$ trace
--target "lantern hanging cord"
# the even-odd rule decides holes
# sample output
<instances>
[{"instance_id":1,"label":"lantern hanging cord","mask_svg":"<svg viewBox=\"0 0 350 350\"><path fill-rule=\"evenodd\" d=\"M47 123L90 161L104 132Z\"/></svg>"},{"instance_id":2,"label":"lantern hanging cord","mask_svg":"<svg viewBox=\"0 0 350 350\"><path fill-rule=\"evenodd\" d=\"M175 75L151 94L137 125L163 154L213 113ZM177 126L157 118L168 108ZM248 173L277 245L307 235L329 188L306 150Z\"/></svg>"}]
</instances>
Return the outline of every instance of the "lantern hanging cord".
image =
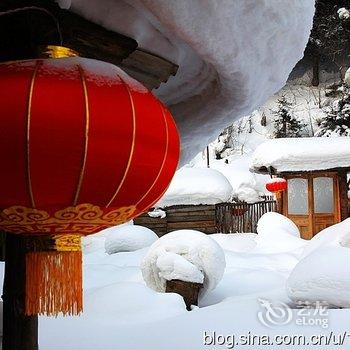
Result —
<instances>
[{"instance_id":1,"label":"lantern hanging cord","mask_svg":"<svg viewBox=\"0 0 350 350\"><path fill-rule=\"evenodd\" d=\"M44 13L48 15L54 21L57 31L59 37L60 45L62 45L63 41L62 34L60 29L60 25L56 17L49 11L44 8L39 7L35 6L28 6L26 7L18 8L1 12L0 11L0 16L15 14L15 13L27 11L39 11Z\"/></svg>"}]
</instances>

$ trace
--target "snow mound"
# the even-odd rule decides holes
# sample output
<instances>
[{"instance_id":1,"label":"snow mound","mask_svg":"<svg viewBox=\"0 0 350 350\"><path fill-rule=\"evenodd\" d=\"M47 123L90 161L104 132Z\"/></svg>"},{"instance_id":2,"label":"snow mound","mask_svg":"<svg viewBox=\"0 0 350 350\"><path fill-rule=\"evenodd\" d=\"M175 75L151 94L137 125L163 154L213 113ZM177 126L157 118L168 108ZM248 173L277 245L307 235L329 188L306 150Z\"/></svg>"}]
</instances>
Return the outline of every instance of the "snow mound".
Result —
<instances>
[{"instance_id":1,"label":"snow mound","mask_svg":"<svg viewBox=\"0 0 350 350\"><path fill-rule=\"evenodd\" d=\"M254 233L235 233L231 234L213 234L209 236L216 241L224 250L228 250L234 252L248 252L254 249L257 245L256 240L257 235Z\"/></svg>"},{"instance_id":2,"label":"snow mound","mask_svg":"<svg viewBox=\"0 0 350 350\"><path fill-rule=\"evenodd\" d=\"M165 292L167 280L178 279L185 281L203 283L202 295L215 288L222 278L225 268L225 256L221 247L212 239L206 235L198 231L190 230L174 231L160 238L150 247L149 251L141 263L141 268L143 277L147 285L151 288L159 292Z\"/></svg>"},{"instance_id":3,"label":"snow mound","mask_svg":"<svg viewBox=\"0 0 350 350\"><path fill-rule=\"evenodd\" d=\"M338 247L342 246L345 247L350 248L350 218L349 218L339 223L334 225L333 225L323 230L313 237L308 243L305 247L304 251L302 256L305 257L310 254L319 249L327 247L333 247L331 246Z\"/></svg>"},{"instance_id":4,"label":"snow mound","mask_svg":"<svg viewBox=\"0 0 350 350\"><path fill-rule=\"evenodd\" d=\"M300 261L296 266L288 278L286 286L288 295L294 302L303 301L307 301L313 303L326 301L330 306L345 307L350 307L350 271L346 262L350 260L350 249L341 247L328 247L317 250Z\"/></svg>"},{"instance_id":5,"label":"snow mound","mask_svg":"<svg viewBox=\"0 0 350 350\"><path fill-rule=\"evenodd\" d=\"M297 237L300 237L300 233L298 228L293 221L286 217L278 213L274 212L268 212L263 215L258 222L257 231L260 236L266 236L278 234L281 232Z\"/></svg>"},{"instance_id":6,"label":"snow mound","mask_svg":"<svg viewBox=\"0 0 350 350\"><path fill-rule=\"evenodd\" d=\"M250 113L265 102L269 97L282 88L295 64L301 59L311 30L314 11L314 0L288 0L288 11L285 2L280 0L258 1L253 2L244 0L226 1L219 0L201 1L127 0L123 1L99 0L60 0L60 4L84 17L109 29L129 36L137 40L139 47L166 58L179 65L178 73L157 89L156 93L170 108L178 125L182 141L182 159L183 165L211 141L232 121Z\"/></svg>"},{"instance_id":7,"label":"snow mound","mask_svg":"<svg viewBox=\"0 0 350 350\"><path fill-rule=\"evenodd\" d=\"M276 172L295 171L303 171L322 170L336 168L346 168L350 166L350 137L333 137L332 139L325 137L306 137L304 138L284 138L269 140L258 146L252 156L251 169L257 172L267 172L268 167L272 167Z\"/></svg>"},{"instance_id":8,"label":"snow mound","mask_svg":"<svg viewBox=\"0 0 350 350\"><path fill-rule=\"evenodd\" d=\"M122 226L118 226L113 228L110 228L107 236L105 242L105 249L108 254L112 254L120 252L131 252L143 248L148 247L158 239L158 236L151 230L145 227L137 225L126 225Z\"/></svg>"},{"instance_id":9,"label":"snow mound","mask_svg":"<svg viewBox=\"0 0 350 350\"><path fill-rule=\"evenodd\" d=\"M156 205L160 207L165 207L173 205L187 205L210 204L214 204L228 201L232 194L232 187L226 177L218 171L206 168L193 168L185 167L177 171L168 189L162 198Z\"/></svg>"},{"instance_id":10,"label":"snow mound","mask_svg":"<svg viewBox=\"0 0 350 350\"><path fill-rule=\"evenodd\" d=\"M263 215L258 222L257 230L258 234L256 239L257 245L256 250L265 253L275 253L292 252L300 257L307 242L302 239L301 240L299 231L296 225L288 218L278 213L270 212Z\"/></svg>"}]
</instances>

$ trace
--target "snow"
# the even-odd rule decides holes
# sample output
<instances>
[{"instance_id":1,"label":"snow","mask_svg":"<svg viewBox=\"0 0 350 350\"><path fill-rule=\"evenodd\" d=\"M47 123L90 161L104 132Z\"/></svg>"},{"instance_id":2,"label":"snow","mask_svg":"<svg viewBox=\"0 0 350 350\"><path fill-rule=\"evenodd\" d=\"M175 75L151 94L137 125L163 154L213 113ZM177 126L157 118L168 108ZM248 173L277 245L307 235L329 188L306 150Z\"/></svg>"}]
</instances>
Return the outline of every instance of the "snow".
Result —
<instances>
[{"instance_id":1,"label":"snow","mask_svg":"<svg viewBox=\"0 0 350 350\"><path fill-rule=\"evenodd\" d=\"M350 68L348 68L345 73L344 79L344 83L349 87L350 87Z\"/></svg>"},{"instance_id":2,"label":"snow","mask_svg":"<svg viewBox=\"0 0 350 350\"><path fill-rule=\"evenodd\" d=\"M158 236L151 230L145 227L137 225L121 225L123 226L118 226L108 229L108 233L105 240L105 249L108 254L114 254L120 252L129 252L133 251L150 246L158 239Z\"/></svg>"},{"instance_id":3,"label":"snow","mask_svg":"<svg viewBox=\"0 0 350 350\"><path fill-rule=\"evenodd\" d=\"M344 262L349 260L350 254L350 219L347 219L342 222L324 229L309 241L303 250L302 258L296 266L289 277L287 283L287 291L290 298L294 301L306 301L312 303L319 301L324 301L333 306L342 307L350 307L350 299L348 291L350 286L350 273L348 267Z\"/></svg>"},{"instance_id":4,"label":"snow","mask_svg":"<svg viewBox=\"0 0 350 350\"><path fill-rule=\"evenodd\" d=\"M155 208L154 210L147 213L148 215L149 216L153 218L160 218L162 219L166 217L166 212L158 208Z\"/></svg>"},{"instance_id":5,"label":"snow","mask_svg":"<svg viewBox=\"0 0 350 350\"><path fill-rule=\"evenodd\" d=\"M153 350L167 349L172 350L184 349L199 350L222 348L226 347L203 345L204 334L231 335L237 340L240 335L292 336L297 335L304 336L338 334L348 331L350 309L338 310L327 310L328 330L317 324L296 325L298 310L292 310L292 321L286 325L277 324L267 327L259 321L258 315L266 311L259 300L267 300L276 305L297 306L288 296L289 292L285 285L290 286L293 274L298 276L298 293L305 291L314 298L318 297L331 302L336 306L348 302L349 281L346 262L350 259L348 249L337 243L345 240L344 232L350 224L350 219L333 227L333 233L338 236L335 242L330 234L321 233L323 244L308 255L310 265L302 267L299 249L286 251L283 246L273 252L266 250L267 244L263 245L264 238L270 243L269 236L250 234L211 235L207 237L220 243L224 251L226 267L222 278L215 288L202 297L198 307L188 313L181 297L173 293L159 293L147 287L144 282L140 268L142 262L148 253L148 247L132 252L124 252L108 255L103 248L84 254L84 313L79 317L60 317L53 318L39 317L39 342L41 350L73 350L80 348L87 350L100 349L110 350L114 349ZM304 349L312 349L316 346L281 346L276 344L262 347L255 344L234 346L238 349ZM292 232L289 226L274 219L272 230L278 226ZM2 279L4 268L3 262L0 266L0 279ZM323 344L319 349L331 349L333 346ZM343 346L335 346L340 349L349 349L346 341ZM302 240L291 233L283 233L293 238ZM294 294L293 300L299 299L302 294ZM304 243L312 245L317 236L312 240ZM319 276L327 277L328 283ZM96 236L107 235L105 231ZM200 250L198 243L195 249ZM311 280L311 285L306 279Z\"/></svg>"},{"instance_id":6,"label":"snow","mask_svg":"<svg viewBox=\"0 0 350 350\"><path fill-rule=\"evenodd\" d=\"M298 228L293 221L286 217L278 213L274 212L268 212L263 215L258 222L257 231L259 235L264 237L277 234L283 232L296 237L300 237L300 233Z\"/></svg>"},{"instance_id":7,"label":"snow","mask_svg":"<svg viewBox=\"0 0 350 350\"><path fill-rule=\"evenodd\" d=\"M329 247L337 247L342 246L350 248L350 218L349 218L339 223L334 225L333 225L323 230L316 235L312 239L305 248L302 256L305 257L315 251L322 248Z\"/></svg>"},{"instance_id":8,"label":"snow","mask_svg":"<svg viewBox=\"0 0 350 350\"><path fill-rule=\"evenodd\" d=\"M350 14L349 10L343 7L341 8L339 8L337 12L338 15L341 20L346 20L350 18Z\"/></svg>"},{"instance_id":9,"label":"snow","mask_svg":"<svg viewBox=\"0 0 350 350\"><path fill-rule=\"evenodd\" d=\"M293 67L302 56L310 33L314 11L314 0L289 0L287 12L282 0L257 1L253 2L244 0L226 1L219 0L201 1L130 0L126 1L98 0L72 0L63 2L66 9L70 4L70 10L109 29L130 36L138 41L139 47L164 57L179 65L178 73L155 92L170 108L178 125L182 141L182 165L187 162L217 136L221 130L234 120L248 114L261 105L284 85Z\"/></svg>"},{"instance_id":10,"label":"snow","mask_svg":"<svg viewBox=\"0 0 350 350\"><path fill-rule=\"evenodd\" d=\"M236 233L232 234L213 234L209 236L216 241L223 249L229 250L233 252L248 252L253 250L257 246L256 239L257 234L251 233Z\"/></svg>"},{"instance_id":11,"label":"snow","mask_svg":"<svg viewBox=\"0 0 350 350\"><path fill-rule=\"evenodd\" d=\"M341 247L328 247L319 249L307 256L299 262L292 272L287 281L287 287L288 296L295 302L300 301L312 303L319 301L323 301L332 306L343 307L350 308L350 296L349 292L350 286L350 272L346 263L350 258L350 249Z\"/></svg>"},{"instance_id":12,"label":"snow","mask_svg":"<svg viewBox=\"0 0 350 350\"><path fill-rule=\"evenodd\" d=\"M232 187L224 175L216 170L204 168L204 169L184 167L177 171L168 189L162 198L156 205L158 207L165 207L175 205L187 205L210 204L214 204L222 202L226 202L232 197Z\"/></svg>"},{"instance_id":13,"label":"snow","mask_svg":"<svg viewBox=\"0 0 350 350\"><path fill-rule=\"evenodd\" d=\"M166 287L166 280L179 279L185 281L192 282L203 283L203 287L200 292L202 296L206 293L214 289L221 279L225 269L225 257L222 249L216 242L206 235L198 231L190 230L174 231L162 237L151 246L141 265L142 274L145 281L148 286L158 292L164 292Z\"/></svg>"},{"instance_id":14,"label":"snow","mask_svg":"<svg viewBox=\"0 0 350 350\"><path fill-rule=\"evenodd\" d=\"M291 171L304 171L323 170L335 168L343 168L350 167L350 138L346 137L323 138L309 137L303 138L289 138L269 140L257 147L252 157L251 166L252 171L260 171L261 168L267 168L272 167L277 173Z\"/></svg>"}]
</instances>

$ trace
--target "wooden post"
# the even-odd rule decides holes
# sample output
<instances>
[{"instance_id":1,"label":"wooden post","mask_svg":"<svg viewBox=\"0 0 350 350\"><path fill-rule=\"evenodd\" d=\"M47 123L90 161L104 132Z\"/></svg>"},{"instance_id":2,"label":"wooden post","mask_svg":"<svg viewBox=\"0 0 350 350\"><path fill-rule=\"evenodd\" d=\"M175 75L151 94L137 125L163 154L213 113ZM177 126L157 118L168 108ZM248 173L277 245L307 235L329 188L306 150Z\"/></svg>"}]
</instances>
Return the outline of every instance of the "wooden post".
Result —
<instances>
[{"instance_id":1,"label":"wooden post","mask_svg":"<svg viewBox=\"0 0 350 350\"><path fill-rule=\"evenodd\" d=\"M191 282L187 282L179 280L170 280L172 281L167 281L166 286L166 293L176 293L182 296L186 305L186 308L189 312L191 309L191 305L198 305L198 298L200 289L203 287L203 284Z\"/></svg>"},{"instance_id":2,"label":"wooden post","mask_svg":"<svg viewBox=\"0 0 350 350\"><path fill-rule=\"evenodd\" d=\"M209 146L207 146L206 149L207 165L207 168L210 168L210 157Z\"/></svg>"},{"instance_id":3,"label":"wooden post","mask_svg":"<svg viewBox=\"0 0 350 350\"><path fill-rule=\"evenodd\" d=\"M26 251L25 242L25 238L18 235L10 234L6 234L6 248L5 271L3 294L2 298L3 300L3 350L38 350L38 316L33 316L29 317L24 315L25 299L25 276L26 272L25 265L25 255Z\"/></svg>"}]
</instances>

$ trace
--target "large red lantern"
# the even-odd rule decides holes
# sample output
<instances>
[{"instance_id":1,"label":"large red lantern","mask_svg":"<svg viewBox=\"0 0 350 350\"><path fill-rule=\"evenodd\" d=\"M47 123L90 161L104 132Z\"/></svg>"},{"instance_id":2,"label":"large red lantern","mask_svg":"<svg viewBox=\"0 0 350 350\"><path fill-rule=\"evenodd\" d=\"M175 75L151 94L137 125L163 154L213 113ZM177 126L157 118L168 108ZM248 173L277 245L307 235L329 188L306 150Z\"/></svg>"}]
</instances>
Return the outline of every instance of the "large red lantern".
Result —
<instances>
[{"instance_id":1,"label":"large red lantern","mask_svg":"<svg viewBox=\"0 0 350 350\"><path fill-rule=\"evenodd\" d=\"M50 314L64 313L75 314L81 312L81 263L80 236L94 233L108 227L128 221L152 206L166 190L176 169L179 156L179 137L171 115L164 105L145 88L114 65L77 57L54 59L41 59L0 63L0 157L2 164L0 175L0 230L30 236L30 250L27 254L26 315L41 313ZM45 272L47 268L57 277L53 283ZM54 58L58 51L61 58L62 49L51 48ZM75 280L67 269L75 274ZM69 288L65 285L73 280ZM50 294L56 297L49 299Z\"/></svg>"},{"instance_id":2,"label":"large red lantern","mask_svg":"<svg viewBox=\"0 0 350 350\"><path fill-rule=\"evenodd\" d=\"M287 188L287 180L283 178L275 177L276 178L272 178L269 182L266 183L266 188L269 192L276 193L282 192L286 190Z\"/></svg>"}]
</instances>

